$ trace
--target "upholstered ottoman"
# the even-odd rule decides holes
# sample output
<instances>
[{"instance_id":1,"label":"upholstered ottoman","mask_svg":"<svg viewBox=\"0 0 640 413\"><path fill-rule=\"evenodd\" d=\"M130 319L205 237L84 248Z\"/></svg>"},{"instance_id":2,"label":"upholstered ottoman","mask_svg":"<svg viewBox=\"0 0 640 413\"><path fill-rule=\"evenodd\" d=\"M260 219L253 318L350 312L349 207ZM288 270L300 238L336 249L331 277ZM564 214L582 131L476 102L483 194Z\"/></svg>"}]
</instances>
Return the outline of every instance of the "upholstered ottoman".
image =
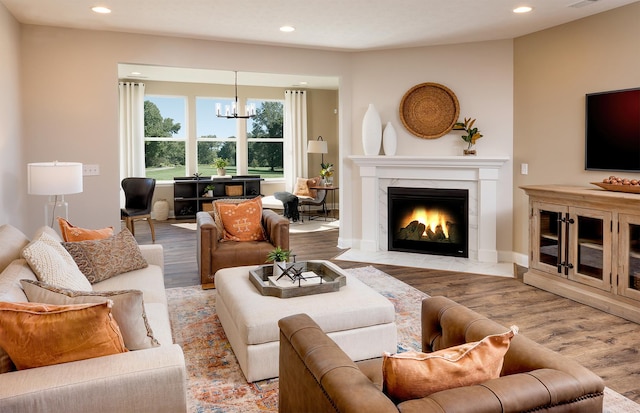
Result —
<instances>
[{"instance_id":1,"label":"upholstered ottoman","mask_svg":"<svg viewBox=\"0 0 640 413\"><path fill-rule=\"evenodd\" d=\"M397 333L394 307L390 301L360 281L329 262L324 262L347 277L346 285L336 292L289 298L280 298L261 295L249 279L249 271L258 267L250 266L222 269L215 274L215 284L217 289L216 310L225 332L247 381L251 382L278 376L279 362L279 335L278 320L286 316L305 312L355 361L378 357L384 352L397 352Z\"/></svg>"}]
</instances>

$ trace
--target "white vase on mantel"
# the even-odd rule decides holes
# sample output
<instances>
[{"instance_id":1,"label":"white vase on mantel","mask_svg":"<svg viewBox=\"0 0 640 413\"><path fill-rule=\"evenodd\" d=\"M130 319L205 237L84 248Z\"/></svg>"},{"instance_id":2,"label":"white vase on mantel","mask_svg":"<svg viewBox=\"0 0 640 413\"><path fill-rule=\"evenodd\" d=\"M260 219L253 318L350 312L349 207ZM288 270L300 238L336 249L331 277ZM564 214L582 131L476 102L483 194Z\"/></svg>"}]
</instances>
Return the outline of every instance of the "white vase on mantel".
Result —
<instances>
[{"instance_id":1,"label":"white vase on mantel","mask_svg":"<svg viewBox=\"0 0 640 413\"><path fill-rule=\"evenodd\" d=\"M378 112L373 104L369 104L368 108L364 116L362 126L362 140L365 155L370 156L378 155L380 151L382 136L382 128L381 119Z\"/></svg>"},{"instance_id":2,"label":"white vase on mantel","mask_svg":"<svg viewBox=\"0 0 640 413\"><path fill-rule=\"evenodd\" d=\"M387 122L386 126L385 126L382 138L382 143L385 155L390 156L395 155L397 147L397 134L391 122Z\"/></svg>"}]
</instances>

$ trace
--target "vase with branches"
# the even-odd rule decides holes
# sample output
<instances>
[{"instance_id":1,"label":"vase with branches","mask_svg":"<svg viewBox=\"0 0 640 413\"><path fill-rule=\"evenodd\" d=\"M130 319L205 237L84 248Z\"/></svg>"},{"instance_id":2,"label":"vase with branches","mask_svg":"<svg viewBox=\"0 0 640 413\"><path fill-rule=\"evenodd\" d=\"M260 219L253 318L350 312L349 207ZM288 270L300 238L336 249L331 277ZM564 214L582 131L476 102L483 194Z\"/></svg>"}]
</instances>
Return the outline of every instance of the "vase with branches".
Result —
<instances>
[{"instance_id":1,"label":"vase with branches","mask_svg":"<svg viewBox=\"0 0 640 413\"><path fill-rule=\"evenodd\" d=\"M464 152L465 155L475 155L476 153L474 146L477 140L484 136L479 132L478 128L474 126L476 119L464 118L464 122L457 122L454 126L453 130L461 130L465 131L466 135L462 135L461 137L468 145Z\"/></svg>"}]
</instances>

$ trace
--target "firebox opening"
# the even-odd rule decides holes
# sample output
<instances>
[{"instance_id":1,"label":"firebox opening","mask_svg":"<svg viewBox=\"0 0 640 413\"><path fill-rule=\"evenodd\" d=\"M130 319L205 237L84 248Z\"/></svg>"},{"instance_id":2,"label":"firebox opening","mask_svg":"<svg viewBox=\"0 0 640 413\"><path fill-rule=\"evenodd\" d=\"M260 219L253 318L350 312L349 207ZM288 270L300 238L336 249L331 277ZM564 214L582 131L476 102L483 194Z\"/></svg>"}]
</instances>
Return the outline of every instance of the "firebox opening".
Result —
<instances>
[{"instance_id":1,"label":"firebox opening","mask_svg":"<svg viewBox=\"0 0 640 413\"><path fill-rule=\"evenodd\" d=\"M452 256L468 257L468 190L428 188L405 188L389 187L388 192L389 200L388 229L389 239L388 250Z\"/></svg>"}]
</instances>

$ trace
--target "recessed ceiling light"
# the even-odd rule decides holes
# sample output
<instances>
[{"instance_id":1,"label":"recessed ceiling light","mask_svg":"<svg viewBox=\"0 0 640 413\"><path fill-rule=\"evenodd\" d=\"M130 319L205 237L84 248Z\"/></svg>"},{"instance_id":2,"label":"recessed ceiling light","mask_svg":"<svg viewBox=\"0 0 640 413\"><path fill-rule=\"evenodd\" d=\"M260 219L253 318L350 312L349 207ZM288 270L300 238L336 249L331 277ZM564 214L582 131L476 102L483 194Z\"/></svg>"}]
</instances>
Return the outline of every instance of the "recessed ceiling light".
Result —
<instances>
[{"instance_id":1,"label":"recessed ceiling light","mask_svg":"<svg viewBox=\"0 0 640 413\"><path fill-rule=\"evenodd\" d=\"M532 7L526 6L520 6L522 7L518 7L513 10L514 13L527 13L532 11Z\"/></svg>"},{"instance_id":2,"label":"recessed ceiling light","mask_svg":"<svg viewBox=\"0 0 640 413\"><path fill-rule=\"evenodd\" d=\"M295 29L294 27L285 25L285 26L280 27L280 31L285 32L291 32L295 31Z\"/></svg>"},{"instance_id":3,"label":"recessed ceiling light","mask_svg":"<svg viewBox=\"0 0 640 413\"><path fill-rule=\"evenodd\" d=\"M133 71L129 74L131 75L134 76L138 76L143 74L141 72Z\"/></svg>"},{"instance_id":4,"label":"recessed ceiling light","mask_svg":"<svg viewBox=\"0 0 640 413\"><path fill-rule=\"evenodd\" d=\"M96 7L92 7L91 10L96 13L104 14L108 14L112 12L111 11L109 8L101 6L94 6Z\"/></svg>"},{"instance_id":5,"label":"recessed ceiling light","mask_svg":"<svg viewBox=\"0 0 640 413\"><path fill-rule=\"evenodd\" d=\"M300 80L299 85L302 85L303 86L308 84L309 83L305 81L301 81Z\"/></svg>"}]
</instances>

